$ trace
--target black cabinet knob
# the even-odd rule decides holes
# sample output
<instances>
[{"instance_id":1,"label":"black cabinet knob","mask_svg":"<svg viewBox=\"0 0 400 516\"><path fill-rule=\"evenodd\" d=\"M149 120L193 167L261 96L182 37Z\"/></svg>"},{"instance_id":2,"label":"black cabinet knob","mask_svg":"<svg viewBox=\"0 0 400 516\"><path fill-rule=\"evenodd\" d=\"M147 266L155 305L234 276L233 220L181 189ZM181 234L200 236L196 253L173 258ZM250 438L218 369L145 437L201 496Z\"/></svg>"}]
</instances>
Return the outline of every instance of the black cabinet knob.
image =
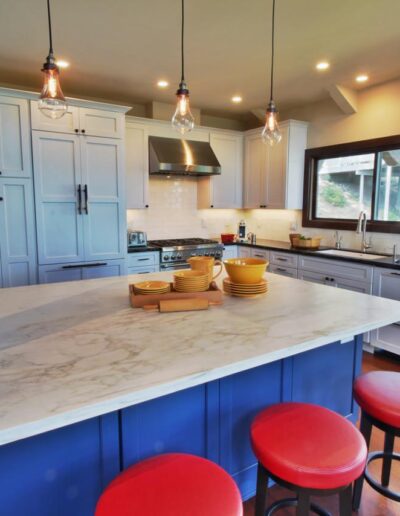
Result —
<instances>
[{"instance_id":1,"label":"black cabinet knob","mask_svg":"<svg viewBox=\"0 0 400 516\"><path fill-rule=\"evenodd\" d=\"M3 197L0 197L0 202L4 200Z\"/></svg>"},{"instance_id":2,"label":"black cabinet knob","mask_svg":"<svg viewBox=\"0 0 400 516\"><path fill-rule=\"evenodd\" d=\"M82 129L81 131L84 135L85 133L85 129Z\"/></svg>"},{"instance_id":3,"label":"black cabinet knob","mask_svg":"<svg viewBox=\"0 0 400 516\"><path fill-rule=\"evenodd\" d=\"M78 133L79 131L79 129L75 129L75 133Z\"/></svg>"},{"instance_id":4,"label":"black cabinet knob","mask_svg":"<svg viewBox=\"0 0 400 516\"><path fill-rule=\"evenodd\" d=\"M214 208L214 205L210 205L210 208Z\"/></svg>"},{"instance_id":5,"label":"black cabinet knob","mask_svg":"<svg viewBox=\"0 0 400 516\"><path fill-rule=\"evenodd\" d=\"M2 171L0 171L0 175L2 175Z\"/></svg>"},{"instance_id":6,"label":"black cabinet knob","mask_svg":"<svg viewBox=\"0 0 400 516\"><path fill-rule=\"evenodd\" d=\"M145 208L149 208L149 205L147 204L146 203Z\"/></svg>"}]
</instances>

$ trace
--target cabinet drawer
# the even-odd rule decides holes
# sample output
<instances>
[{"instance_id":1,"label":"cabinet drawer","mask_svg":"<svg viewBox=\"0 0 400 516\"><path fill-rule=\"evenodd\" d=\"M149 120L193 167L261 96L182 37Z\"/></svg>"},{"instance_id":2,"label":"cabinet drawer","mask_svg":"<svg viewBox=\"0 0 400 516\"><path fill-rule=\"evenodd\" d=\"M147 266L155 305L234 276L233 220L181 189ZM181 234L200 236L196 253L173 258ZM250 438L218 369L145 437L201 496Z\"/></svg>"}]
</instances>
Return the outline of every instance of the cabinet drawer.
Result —
<instances>
[{"instance_id":1,"label":"cabinet drawer","mask_svg":"<svg viewBox=\"0 0 400 516\"><path fill-rule=\"evenodd\" d=\"M372 283L372 276L373 268L371 267L349 262L342 262L299 255L299 269L307 271L317 272L329 277L353 280L366 283Z\"/></svg>"},{"instance_id":2,"label":"cabinet drawer","mask_svg":"<svg viewBox=\"0 0 400 516\"><path fill-rule=\"evenodd\" d=\"M159 252L139 252L137 253L132 253L128 254L128 268L135 267L142 267L151 265L155 265L159 263Z\"/></svg>"},{"instance_id":3,"label":"cabinet drawer","mask_svg":"<svg viewBox=\"0 0 400 516\"><path fill-rule=\"evenodd\" d=\"M333 277L332 275L327 276L318 272L304 271L300 269L298 273L298 278L303 280L335 287L353 291L367 294L371 294L372 288L371 283L345 278L338 276Z\"/></svg>"},{"instance_id":4,"label":"cabinet drawer","mask_svg":"<svg viewBox=\"0 0 400 516\"><path fill-rule=\"evenodd\" d=\"M290 267L297 268L298 264L298 255L296 254L282 252L274 251L270 251L270 260L271 264L279 265L283 265L285 267Z\"/></svg>"},{"instance_id":5,"label":"cabinet drawer","mask_svg":"<svg viewBox=\"0 0 400 516\"><path fill-rule=\"evenodd\" d=\"M156 265L152 265L139 267L128 267L128 274L145 274L150 273L159 272L159 268L157 263Z\"/></svg>"},{"instance_id":6,"label":"cabinet drawer","mask_svg":"<svg viewBox=\"0 0 400 516\"><path fill-rule=\"evenodd\" d=\"M269 260L270 254L270 253L268 250L256 248L252 248L251 252L251 256L255 258L260 258L264 259Z\"/></svg>"},{"instance_id":7,"label":"cabinet drawer","mask_svg":"<svg viewBox=\"0 0 400 516\"><path fill-rule=\"evenodd\" d=\"M297 278L298 273L296 268L291 267L287 267L284 265L278 265L270 264L268 270L269 272L286 276L293 278Z\"/></svg>"}]
</instances>

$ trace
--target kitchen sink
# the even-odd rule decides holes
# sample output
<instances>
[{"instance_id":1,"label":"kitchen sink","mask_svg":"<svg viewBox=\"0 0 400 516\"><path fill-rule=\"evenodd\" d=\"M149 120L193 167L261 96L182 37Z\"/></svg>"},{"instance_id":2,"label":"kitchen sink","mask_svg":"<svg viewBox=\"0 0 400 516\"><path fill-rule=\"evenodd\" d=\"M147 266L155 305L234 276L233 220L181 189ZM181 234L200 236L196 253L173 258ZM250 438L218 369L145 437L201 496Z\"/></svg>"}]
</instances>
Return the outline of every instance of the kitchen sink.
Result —
<instances>
[{"instance_id":1,"label":"kitchen sink","mask_svg":"<svg viewBox=\"0 0 400 516\"><path fill-rule=\"evenodd\" d=\"M370 260L377 260L387 258L387 256L368 253L364 253L360 252L343 250L333 249L326 250L316 251L317 253L327 255L361 259Z\"/></svg>"}]
</instances>

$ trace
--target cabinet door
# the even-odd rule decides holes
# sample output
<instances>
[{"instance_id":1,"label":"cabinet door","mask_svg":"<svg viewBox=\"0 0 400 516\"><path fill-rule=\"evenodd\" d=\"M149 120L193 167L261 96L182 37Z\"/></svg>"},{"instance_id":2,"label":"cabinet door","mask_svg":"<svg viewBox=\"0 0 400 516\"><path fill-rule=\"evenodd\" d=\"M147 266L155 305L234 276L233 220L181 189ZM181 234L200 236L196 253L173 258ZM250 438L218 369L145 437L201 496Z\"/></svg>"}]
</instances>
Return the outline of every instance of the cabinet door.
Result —
<instances>
[{"instance_id":1,"label":"cabinet door","mask_svg":"<svg viewBox=\"0 0 400 516\"><path fill-rule=\"evenodd\" d=\"M102 262L94 264L91 267L90 264L85 264L85 266L82 270L82 279L90 279L110 277L116 276L120 276L126 274L125 265L125 260L110 260L110 261L103 263Z\"/></svg>"},{"instance_id":2,"label":"cabinet door","mask_svg":"<svg viewBox=\"0 0 400 516\"><path fill-rule=\"evenodd\" d=\"M148 134L147 127L143 124L127 122L125 133L126 163L126 209L140 209L147 208L149 203L148 198L149 174L148 167Z\"/></svg>"},{"instance_id":3,"label":"cabinet door","mask_svg":"<svg viewBox=\"0 0 400 516\"><path fill-rule=\"evenodd\" d=\"M30 177L32 168L31 161L30 128L28 109L28 100L0 96L0 177Z\"/></svg>"},{"instance_id":4,"label":"cabinet door","mask_svg":"<svg viewBox=\"0 0 400 516\"><path fill-rule=\"evenodd\" d=\"M223 259L235 258L238 257L238 247L235 245L231 245L233 246L225 246L223 252Z\"/></svg>"},{"instance_id":5,"label":"cabinet door","mask_svg":"<svg viewBox=\"0 0 400 516\"><path fill-rule=\"evenodd\" d=\"M89 137L80 137L83 196L83 213L85 260L90 261L125 257L126 251L126 221L125 208L123 200L123 187L124 161L122 142L116 139L112 139Z\"/></svg>"},{"instance_id":6,"label":"cabinet door","mask_svg":"<svg viewBox=\"0 0 400 516\"><path fill-rule=\"evenodd\" d=\"M33 131L33 146L36 210L39 265L84 261L83 230L82 215L79 214L79 207L78 186L82 183L81 176L79 136Z\"/></svg>"},{"instance_id":7,"label":"cabinet door","mask_svg":"<svg viewBox=\"0 0 400 516\"><path fill-rule=\"evenodd\" d=\"M82 279L82 268L78 267L71 267L68 265L46 265L42 266L39 266L39 284L48 283L54 283L72 281L77 281Z\"/></svg>"},{"instance_id":8,"label":"cabinet door","mask_svg":"<svg viewBox=\"0 0 400 516\"><path fill-rule=\"evenodd\" d=\"M210 190L208 197L199 208L242 208L242 186L243 156L242 149L243 141L241 136L212 133L210 136L210 144L221 166L221 175L210 177L199 183L199 188L208 183Z\"/></svg>"},{"instance_id":9,"label":"cabinet door","mask_svg":"<svg viewBox=\"0 0 400 516\"><path fill-rule=\"evenodd\" d=\"M41 112L37 101L31 101L31 119L32 129L71 134L79 133L79 108L77 107L68 105L66 113L59 119L52 119L48 117Z\"/></svg>"},{"instance_id":10,"label":"cabinet door","mask_svg":"<svg viewBox=\"0 0 400 516\"><path fill-rule=\"evenodd\" d=\"M287 163L288 141L288 127L283 127L281 127L282 138L281 142L273 147L268 146L266 149L266 172L264 178L264 197L266 206L271 209L285 209L286 185L286 171Z\"/></svg>"},{"instance_id":11,"label":"cabinet door","mask_svg":"<svg viewBox=\"0 0 400 516\"><path fill-rule=\"evenodd\" d=\"M262 208L266 203L264 196L263 184L266 168L266 147L261 138L261 134L256 133L245 137L245 158L244 181L244 208Z\"/></svg>"},{"instance_id":12,"label":"cabinet door","mask_svg":"<svg viewBox=\"0 0 400 516\"><path fill-rule=\"evenodd\" d=\"M124 114L110 111L86 108L79 108L79 126L81 134L85 134L89 136L94 136L114 138L124 138L124 126L125 118Z\"/></svg>"},{"instance_id":13,"label":"cabinet door","mask_svg":"<svg viewBox=\"0 0 400 516\"><path fill-rule=\"evenodd\" d=\"M21 179L0 179L0 245L1 251L0 262L4 287L11 287L32 284L36 283L36 247L34 218L33 195L31 180Z\"/></svg>"}]
</instances>

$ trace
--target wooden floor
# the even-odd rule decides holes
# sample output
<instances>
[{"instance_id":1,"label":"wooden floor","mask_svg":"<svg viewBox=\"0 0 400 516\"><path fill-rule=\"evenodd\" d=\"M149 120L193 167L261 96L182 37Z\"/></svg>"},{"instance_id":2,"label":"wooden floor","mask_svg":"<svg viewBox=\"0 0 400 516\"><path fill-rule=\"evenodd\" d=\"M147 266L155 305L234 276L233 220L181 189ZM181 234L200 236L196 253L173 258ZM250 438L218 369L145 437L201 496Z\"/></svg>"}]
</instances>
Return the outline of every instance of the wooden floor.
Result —
<instances>
[{"instance_id":1,"label":"wooden floor","mask_svg":"<svg viewBox=\"0 0 400 516\"><path fill-rule=\"evenodd\" d=\"M360 516L400 516L400 503L388 500L380 495L364 482L361 506L357 514ZM386 356L374 355L368 353L364 353L363 362L363 372L378 370L389 370L400 371L400 361L392 359ZM315 499L323 508L331 512L333 516L339 515L338 507L337 496L333 497ZM291 492L278 486L269 489L267 505L275 501L290 496L294 496ZM400 462L393 461L392 469L390 487L400 493ZM374 427L372 435L370 450L383 450L383 433ZM254 498L244 504L244 516L254 516ZM295 508L291 508L276 512L281 516L290 516L295 514ZM371 471L376 472L378 477L381 465L381 461L377 461L371 465ZM396 439L395 444L395 450L400 453L400 439Z\"/></svg>"}]
</instances>

